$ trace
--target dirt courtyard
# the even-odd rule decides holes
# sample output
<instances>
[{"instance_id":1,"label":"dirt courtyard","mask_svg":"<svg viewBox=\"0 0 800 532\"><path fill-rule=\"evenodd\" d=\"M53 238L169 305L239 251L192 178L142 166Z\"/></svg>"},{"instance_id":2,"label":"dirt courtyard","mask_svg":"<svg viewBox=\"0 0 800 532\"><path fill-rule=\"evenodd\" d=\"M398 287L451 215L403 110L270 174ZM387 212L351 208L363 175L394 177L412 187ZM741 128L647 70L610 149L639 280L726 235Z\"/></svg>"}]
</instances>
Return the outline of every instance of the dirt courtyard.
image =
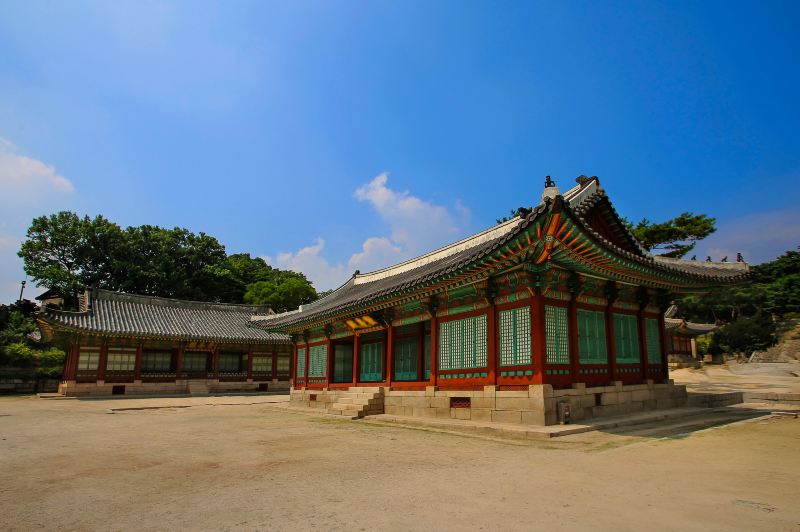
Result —
<instances>
[{"instance_id":1,"label":"dirt courtyard","mask_svg":"<svg viewBox=\"0 0 800 532\"><path fill-rule=\"evenodd\" d=\"M546 529L601 530L800 530L800 505L796 496L800 477L800 419L770 418L713 426L640 426L626 432L578 434L544 442L494 440L286 412L267 402L284 398L255 396L175 399L101 400L48 400L26 397L0 397L0 530L523 530ZM173 406L168 408L118 409Z\"/></svg>"}]
</instances>

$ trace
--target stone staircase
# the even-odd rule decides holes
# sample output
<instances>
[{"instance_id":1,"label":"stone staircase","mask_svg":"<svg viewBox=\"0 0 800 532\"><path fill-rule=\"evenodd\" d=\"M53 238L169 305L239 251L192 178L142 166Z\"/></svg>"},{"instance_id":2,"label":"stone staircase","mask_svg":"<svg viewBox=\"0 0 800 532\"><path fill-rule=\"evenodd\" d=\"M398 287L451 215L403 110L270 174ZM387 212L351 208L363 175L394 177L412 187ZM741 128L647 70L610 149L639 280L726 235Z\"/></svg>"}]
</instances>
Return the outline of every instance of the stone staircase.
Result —
<instances>
[{"instance_id":1,"label":"stone staircase","mask_svg":"<svg viewBox=\"0 0 800 532\"><path fill-rule=\"evenodd\" d=\"M336 394L333 402L328 404L326 411L328 414L339 415L355 419L362 418L368 415L384 414L384 400L383 389L379 387L354 387L347 390Z\"/></svg>"}]
</instances>

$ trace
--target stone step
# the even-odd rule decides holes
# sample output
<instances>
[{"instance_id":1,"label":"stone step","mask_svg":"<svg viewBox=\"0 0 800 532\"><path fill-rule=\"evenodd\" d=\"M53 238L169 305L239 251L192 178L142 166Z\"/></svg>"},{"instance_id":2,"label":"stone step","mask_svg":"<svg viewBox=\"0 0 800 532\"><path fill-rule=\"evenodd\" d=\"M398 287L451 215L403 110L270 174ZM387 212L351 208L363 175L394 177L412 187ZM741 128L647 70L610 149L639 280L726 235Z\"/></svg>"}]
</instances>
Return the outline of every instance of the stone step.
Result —
<instances>
[{"instance_id":1,"label":"stone step","mask_svg":"<svg viewBox=\"0 0 800 532\"><path fill-rule=\"evenodd\" d=\"M365 405L375 404L382 403L382 400L380 398L370 397L359 398L349 397L339 397L334 402L346 404Z\"/></svg>"},{"instance_id":2,"label":"stone step","mask_svg":"<svg viewBox=\"0 0 800 532\"><path fill-rule=\"evenodd\" d=\"M383 393L383 387L378 386L376 387L352 387L348 389L350 393Z\"/></svg>"},{"instance_id":3,"label":"stone step","mask_svg":"<svg viewBox=\"0 0 800 532\"><path fill-rule=\"evenodd\" d=\"M363 410L363 405L359 405L348 403L341 403L337 402L332 404L328 409L339 410L353 411L357 412Z\"/></svg>"}]
</instances>

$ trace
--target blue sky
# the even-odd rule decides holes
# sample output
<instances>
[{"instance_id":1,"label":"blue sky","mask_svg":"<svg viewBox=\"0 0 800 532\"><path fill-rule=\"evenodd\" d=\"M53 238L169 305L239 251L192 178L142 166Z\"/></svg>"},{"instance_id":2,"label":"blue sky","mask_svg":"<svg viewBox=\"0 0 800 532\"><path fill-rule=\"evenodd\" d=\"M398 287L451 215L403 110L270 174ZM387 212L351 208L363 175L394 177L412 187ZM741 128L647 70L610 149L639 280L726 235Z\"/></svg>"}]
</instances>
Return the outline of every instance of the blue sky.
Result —
<instances>
[{"instance_id":1,"label":"blue sky","mask_svg":"<svg viewBox=\"0 0 800 532\"><path fill-rule=\"evenodd\" d=\"M357 268L365 271L405 259L489 226L512 208L537 203L546 174L566 189L578 174L598 175L622 215L661 221L686 210L718 217L719 231L697 250L718 259L741 250L752 263L768 260L800 244L800 129L800 39L798 2L304 2L53 2L0 0L0 302L15 299L23 273L16 251L31 217L64 209L105 216L123 225L181 226L215 235L229 250L267 257L273 265L303 270L320 290L338 285Z\"/></svg>"}]
</instances>

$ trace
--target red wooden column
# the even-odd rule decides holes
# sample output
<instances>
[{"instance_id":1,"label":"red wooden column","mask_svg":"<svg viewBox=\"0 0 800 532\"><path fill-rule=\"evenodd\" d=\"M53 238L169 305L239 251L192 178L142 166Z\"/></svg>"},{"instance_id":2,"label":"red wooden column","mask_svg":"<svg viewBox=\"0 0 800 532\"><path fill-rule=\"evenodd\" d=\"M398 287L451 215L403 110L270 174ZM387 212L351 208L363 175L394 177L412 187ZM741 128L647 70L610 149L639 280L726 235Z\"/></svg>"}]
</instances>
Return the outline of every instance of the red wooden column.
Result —
<instances>
[{"instance_id":1,"label":"red wooden column","mask_svg":"<svg viewBox=\"0 0 800 532\"><path fill-rule=\"evenodd\" d=\"M328 386L333 380L332 376L334 360L333 342L329 336L326 343L327 358L326 363L326 378L325 382Z\"/></svg>"},{"instance_id":2,"label":"red wooden column","mask_svg":"<svg viewBox=\"0 0 800 532\"><path fill-rule=\"evenodd\" d=\"M385 345L386 343L385 355L384 380L390 388L394 374L394 328L390 320L388 326L385 332Z\"/></svg>"},{"instance_id":3,"label":"red wooden column","mask_svg":"<svg viewBox=\"0 0 800 532\"><path fill-rule=\"evenodd\" d=\"M213 367L212 365L213 373L213 379L219 379L219 348L215 347L213 351Z\"/></svg>"},{"instance_id":4,"label":"red wooden column","mask_svg":"<svg viewBox=\"0 0 800 532\"><path fill-rule=\"evenodd\" d=\"M135 358L134 377L134 381L140 381L141 379L142 356L143 348L142 343L138 344Z\"/></svg>"},{"instance_id":5,"label":"red wooden column","mask_svg":"<svg viewBox=\"0 0 800 532\"><path fill-rule=\"evenodd\" d=\"M71 343L68 351L68 355L65 361L65 366L63 378L63 382L76 380L77 369L79 353L79 341Z\"/></svg>"},{"instance_id":6,"label":"red wooden column","mask_svg":"<svg viewBox=\"0 0 800 532\"><path fill-rule=\"evenodd\" d=\"M577 311L577 293L572 293L570 299L568 309L568 340L570 355L571 379L572 383L580 382L579 365L579 347L578 334Z\"/></svg>"},{"instance_id":7,"label":"red wooden column","mask_svg":"<svg viewBox=\"0 0 800 532\"><path fill-rule=\"evenodd\" d=\"M488 367L489 377L493 384L497 384L498 353L497 330L497 312L494 298L490 298L489 305L487 309L487 343Z\"/></svg>"},{"instance_id":8,"label":"red wooden column","mask_svg":"<svg viewBox=\"0 0 800 532\"><path fill-rule=\"evenodd\" d=\"M354 358L352 366L352 385L356 386L360 370L360 337L358 333L354 331L353 336L353 356Z\"/></svg>"},{"instance_id":9,"label":"red wooden column","mask_svg":"<svg viewBox=\"0 0 800 532\"><path fill-rule=\"evenodd\" d=\"M105 375L107 367L108 347L107 343L104 341L101 347L100 351L99 364L97 376L98 381L102 380L103 382L105 379Z\"/></svg>"},{"instance_id":10,"label":"red wooden column","mask_svg":"<svg viewBox=\"0 0 800 532\"><path fill-rule=\"evenodd\" d=\"M70 343L68 348L66 351L66 356L64 362L64 366L62 376L62 382L65 382L71 380L72 370L73 361L75 357L75 347L74 343Z\"/></svg>"},{"instance_id":11,"label":"red wooden column","mask_svg":"<svg viewBox=\"0 0 800 532\"><path fill-rule=\"evenodd\" d=\"M537 382L542 384L547 382L545 370L546 368L546 324L544 298L540 287L536 286L535 297L530 307L531 315L531 326L533 354L533 364L534 376Z\"/></svg>"},{"instance_id":12,"label":"red wooden column","mask_svg":"<svg viewBox=\"0 0 800 532\"><path fill-rule=\"evenodd\" d=\"M181 378L183 359L184 348L183 345L179 345L176 356L176 363L175 368L176 376L176 380L180 380Z\"/></svg>"}]
</instances>

